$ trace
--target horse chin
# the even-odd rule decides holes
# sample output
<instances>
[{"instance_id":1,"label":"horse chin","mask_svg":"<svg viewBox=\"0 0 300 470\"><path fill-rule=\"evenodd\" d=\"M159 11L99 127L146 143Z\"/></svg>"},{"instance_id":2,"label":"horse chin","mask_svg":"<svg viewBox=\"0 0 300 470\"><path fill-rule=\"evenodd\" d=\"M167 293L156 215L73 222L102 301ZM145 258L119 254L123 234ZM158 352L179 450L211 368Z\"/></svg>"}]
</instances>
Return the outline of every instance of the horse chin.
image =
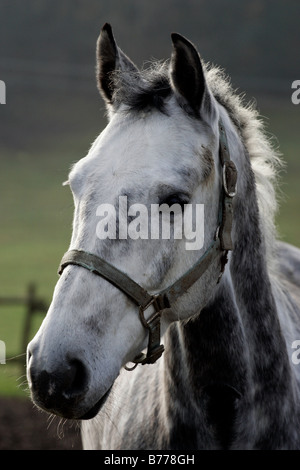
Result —
<instances>
[{"instance_id":1,"label":"horse chin","mask_svg":"<svg viewBox=\"0 0 300 470\"><path fill-rule=\"evenodd\" d=\"M42 410L54 415L56 415L65 419L78 420L88 420L94 418L100 410L104 404L108 397L112 387L110 387L106 393L90 408L82 414L77 413L75 408L71 407L63 407L65 406L57 407L53 407L53 405L50 406L36 397L32 396L32 400L35 405Z\"/></svg>"},{"instance_id":2,"label":"horse chin","mask_svg":"<svg viewBox=\"0 0 300 470\"><path fill-rule=\"evenodd\" d=\"M102 396L100 400L97 401L96 404L80 417L77 419L82 420L88 420L94 418L98 413L106 401L108 397L111 390L111 386L106 393Z\"/></svg>"}]
</instances>

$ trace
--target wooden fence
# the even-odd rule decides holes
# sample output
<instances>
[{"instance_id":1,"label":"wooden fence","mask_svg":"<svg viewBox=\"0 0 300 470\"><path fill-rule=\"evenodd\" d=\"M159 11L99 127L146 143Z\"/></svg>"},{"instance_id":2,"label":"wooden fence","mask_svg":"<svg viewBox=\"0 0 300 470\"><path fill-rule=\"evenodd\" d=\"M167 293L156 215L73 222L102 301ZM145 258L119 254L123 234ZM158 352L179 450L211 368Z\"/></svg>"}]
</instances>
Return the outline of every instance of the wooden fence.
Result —
<instances>
[{"instance_id":1,"label":"wooden fence","mask_svg":"<svg viewBox=\"0 0 300 470\"><path fill-rule=\"evenodd\" d=\"M25 354L28 342L29 342L33 316L37 313L46 313L48 309L48 305L41 299L36 295L36 285L32 283L28 285L26 293L23 297L0 297L0 306L20 305L24 305L25 309L25 317L22 330L20 349L20 352L15 359L20 361L24 364L25 358Z\"/></svg>"}]
</instances>

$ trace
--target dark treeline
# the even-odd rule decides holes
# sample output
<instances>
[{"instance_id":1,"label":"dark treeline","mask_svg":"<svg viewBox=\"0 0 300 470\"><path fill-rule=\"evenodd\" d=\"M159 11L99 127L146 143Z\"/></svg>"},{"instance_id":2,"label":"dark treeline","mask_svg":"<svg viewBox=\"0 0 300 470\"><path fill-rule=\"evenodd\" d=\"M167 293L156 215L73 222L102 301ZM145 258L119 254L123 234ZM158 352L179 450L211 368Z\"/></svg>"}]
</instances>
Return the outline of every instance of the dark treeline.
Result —
<instances>
[{"instance_id":1,"label":"dark treeline","mask_svg":"<svg viewBox=\"0 0 300 470\"><path fill-rule=\"evenodd\" d=\"M59 136L73 135L86 128L93 137L104 124L104 106L96 89L95 70L95 45L100 29L105 22L111 22L117 42L138 66L151 59L169 59L172 48L170 34L175 31L183 34L195 43L201 55L205 60L221 66L230 75L234 87L242 92L246 92L247 100L253 97L260 102L260 97L274 98L281 97L290 102L292 81L300 79L299 60L300 30L299 26L300 10L300 0L62 0L0 0L0 79L7 84L7 104L1 107L0 146L31 148L33 142L43 144L54 135Z\"/></svg>"},{"instance_id":2,"label":"dark treeline","mask_svg":"<svg viewBox=\"0 0 300 470\"><path fill-rule=\"evenodd\" d=\"M299 78L300 12L300 0L146 0L0 0L0 60L9 58L27 60L89 65L94 62L94 45L101 26L107 21L112 23L117 40L139 66L145 59L154 58L162 59L169 57L171 48L170 33L176 31L188 37L196 43L204 59L219 64L234 75L282 78Z\"/></svg>"}]
</instances>

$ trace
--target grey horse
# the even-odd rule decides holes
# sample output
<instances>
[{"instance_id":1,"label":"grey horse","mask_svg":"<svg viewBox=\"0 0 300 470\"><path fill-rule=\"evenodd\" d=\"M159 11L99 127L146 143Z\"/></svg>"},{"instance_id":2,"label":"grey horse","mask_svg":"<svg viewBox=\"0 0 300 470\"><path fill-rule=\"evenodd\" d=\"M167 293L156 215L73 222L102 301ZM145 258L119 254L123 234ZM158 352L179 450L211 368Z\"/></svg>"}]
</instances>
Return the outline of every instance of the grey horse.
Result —
<instances>
[{"instance_id":1,"label":"grey horse","mask_svg":"<svg viewBox=\"0 0 300 470\"><path fill-rule=\"evenodd\" d=\"M257 112L233 91L228 79L221 70L203 63L193 43L178 34L172 34L173 50L170 62L153 64L149 69L140 71L116 44L110 25L106 24L102 30L97 45L97 84L107 107L109 123L93 144L87 156L74 165L69 175L69 184L73 194L75 207L73 233L68 253L61 266L61 272L48 313L39 331L28 347L28 380L33 400L37 405L51 413L81 421L84 449L300 449L299 393L300 373L295 346L300 338L299 304L300 250L277 240L273 221L277 206L275 191L280 160L267 138ZM144 239L140 236L99 237L99 203L116 207L122 196L132 206L139 204L148 209L152 203L169 208L174 205L185 211L190 205L204 205L204 242L200 250L187 250L184 238ZM135 222L134 213L125 214L120 210L106 219L108 227L113 221L120 232L121 218L129 223ZM133 300L144 295L152 300L139 309ZM157 299L163 300L162 291L171 301L157 307ZM130 372L123 367L131 361L137 366Z\"/></svg>"}]
</instances>

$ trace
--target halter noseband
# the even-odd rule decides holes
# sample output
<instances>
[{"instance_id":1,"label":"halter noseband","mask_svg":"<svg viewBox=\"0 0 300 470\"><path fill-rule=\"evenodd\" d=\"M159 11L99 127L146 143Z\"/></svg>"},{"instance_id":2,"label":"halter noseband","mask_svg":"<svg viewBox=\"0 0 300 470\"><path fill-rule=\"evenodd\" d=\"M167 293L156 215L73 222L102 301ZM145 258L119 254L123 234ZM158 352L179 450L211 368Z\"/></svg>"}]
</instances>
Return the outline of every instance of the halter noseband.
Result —
<instances>
[{"instance_id":1,"label":"halter noseband","mask_svg":"<svg viewBox=\"0 0 300 470\"><path fill-rule=\"evenodd\" d=\"M217 282L218 283L224 271L227 260L228 251L233 249L231 234L233 218L233 205L232 200L236 193L237 173L236 168L230 157L225 129L220 119L219 124L219 155L222 168L222 188L220 201L218 227L216 231L215 238L207 250L201 257L189 270L170 286L154 295L150 294L127 275L100 257L81 250L70 250L64 254L59 269L61 275L66 266L71 265L80 266L99 276L104 278L128 296L139 308L139 316L142 324L149 332L148 349L146 354L141 353L131 361L136 365L131 370L138 364L148 364L153 363L163 354L164 346L160 344L160 320L163 310L171 307L203 274L214 260L220 256L220 269ZM146 320L144 313L152 304L155 312Z\"/></svg>"}]
</instances>

